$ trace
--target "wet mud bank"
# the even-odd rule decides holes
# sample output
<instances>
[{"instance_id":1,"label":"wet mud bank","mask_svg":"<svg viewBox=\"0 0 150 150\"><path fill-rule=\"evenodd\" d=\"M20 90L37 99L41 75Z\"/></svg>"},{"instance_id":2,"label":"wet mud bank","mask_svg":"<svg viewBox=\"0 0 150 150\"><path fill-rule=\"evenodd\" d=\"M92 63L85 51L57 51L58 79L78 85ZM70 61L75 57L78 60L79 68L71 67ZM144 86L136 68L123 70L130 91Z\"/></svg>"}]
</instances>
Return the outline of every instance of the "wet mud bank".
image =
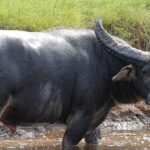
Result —
<instances>
[{"instance_id":1,"label":"wet mud bank","mask_svg":"<svg viewBox=\"0 0 150 150\"><path fill-rule=\"evenodd\" d=\"M86 145L83 139L77 147L71 149L75 150L96 150L101 149L105 150L110 149L108 150L131 149L131 150L138 149L150 149L150 106L145 105L144 102L139 102L136 104L118 105L112 109L107 118L101 125L102 138L98 145ZM0 149L41 149L60 150L62 149L61 144L63 135L65 130L65 126L60 124L49 124L45 123L43 124L25 124L17 127L16 133L11 133L9 129L8 129L2 124L0 124Z\"/></svg>"},{"instance_id":2,"label":"wet mud bank","mask_svg":"<svg viewBox=\"0 0 150 150\"><path fill-rule=\"evenodd\" d=\"M109 131L118 130L134 130L149 129L150 127L150 106L147 105L143 102L145 101L140 101L135 104L119 104L115 107L113 107L107 118L103 123L101 126L101 130L105 132Z\"/></svg>"}]
</instances>

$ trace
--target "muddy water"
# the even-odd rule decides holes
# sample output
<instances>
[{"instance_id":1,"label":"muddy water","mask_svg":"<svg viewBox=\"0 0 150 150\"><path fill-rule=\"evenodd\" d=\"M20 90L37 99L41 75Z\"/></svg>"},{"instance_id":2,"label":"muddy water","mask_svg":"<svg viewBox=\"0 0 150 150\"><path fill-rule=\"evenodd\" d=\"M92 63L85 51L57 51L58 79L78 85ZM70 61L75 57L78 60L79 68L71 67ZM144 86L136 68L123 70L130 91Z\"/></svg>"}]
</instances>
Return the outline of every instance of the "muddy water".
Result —
<instances>
[{"instance_id":1,"label":"muddy water","mask_svg":"<svg viewBox=\"0 0 150 150\"><path fill-rule=\"evenodd\" d=\"M45 149L56 150L60 150L62 149L61 145L62 139L64 132L64 127L60 126L52 128L46 129L45 127L41 126L37 128L30 127L27 127L21 128L16 131L22 135L12 135L0 137L0 149ZM150 130L148 129L142 129L144 130L139 130L133 131L129 130L119 131L111 131L103 133L102 134L102 138L98 145L86 145L83 139L80 143L78 147L73 147L66 149L69 150L101 150L99 149L106 150L118 150L123 149L130 150L128 149L134 150L138 150L136 149L143 150L149 150L150 148Z\"/></svg>"}]
</instances>

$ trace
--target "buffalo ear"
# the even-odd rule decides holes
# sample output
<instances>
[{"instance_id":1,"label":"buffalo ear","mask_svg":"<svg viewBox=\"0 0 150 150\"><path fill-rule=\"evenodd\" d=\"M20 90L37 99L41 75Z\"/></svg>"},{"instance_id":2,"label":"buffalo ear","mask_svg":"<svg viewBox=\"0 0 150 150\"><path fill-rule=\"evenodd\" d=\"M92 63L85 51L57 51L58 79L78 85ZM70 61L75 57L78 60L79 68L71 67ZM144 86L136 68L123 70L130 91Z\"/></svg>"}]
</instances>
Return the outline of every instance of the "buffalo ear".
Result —
<instances>
[{"instance_id":1,"label":"buffalo ear","mask_svg":"<svg viewBox=\"0 0 150 150\"><path fill-rule=\"evenodd\" d=\"M114 81L127 81L136 80L135 66L134 68L134 66L130 64L130 65L124 67L111 79Z\"/></svg>"}]
</instances>

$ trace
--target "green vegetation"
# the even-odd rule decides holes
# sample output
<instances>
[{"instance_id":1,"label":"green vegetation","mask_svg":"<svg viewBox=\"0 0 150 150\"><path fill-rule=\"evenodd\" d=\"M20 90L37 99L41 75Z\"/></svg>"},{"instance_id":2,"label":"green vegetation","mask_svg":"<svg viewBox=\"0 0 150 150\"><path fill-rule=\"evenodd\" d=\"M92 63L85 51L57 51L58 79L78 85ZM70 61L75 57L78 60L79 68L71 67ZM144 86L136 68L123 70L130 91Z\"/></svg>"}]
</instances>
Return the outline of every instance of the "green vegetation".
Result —
<instances>
[{"instance_id":1,"label":"green vegetation","mask_svg":"<svg viewBox=\"0 0 150 150\"><path fill-rule=\"evenodd\" d=\"M128 41L137 47L142 48L146 50L150 50L150 0L0 0L0 29L16 29L34 31L38 31L58 26L93 28L95 24L95 20L96 20L98 16L102 16L103 18L104 25L109 31L118 36Z\"/></svg>"}]
</instances>

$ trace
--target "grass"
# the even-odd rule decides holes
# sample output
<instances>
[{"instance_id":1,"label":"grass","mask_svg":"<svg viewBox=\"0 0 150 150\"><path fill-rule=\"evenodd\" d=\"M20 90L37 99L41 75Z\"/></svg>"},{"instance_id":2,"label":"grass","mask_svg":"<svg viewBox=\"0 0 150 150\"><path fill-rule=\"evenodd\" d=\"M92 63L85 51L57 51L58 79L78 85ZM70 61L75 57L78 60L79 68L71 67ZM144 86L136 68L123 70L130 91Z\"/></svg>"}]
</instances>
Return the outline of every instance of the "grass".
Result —
<instances>
[{"instance_id":1,"label":"grass","mask_svg":"<svg viewBox=\"0 0 150 150\"><path fill-rule=\"evenodd\" d=\"M34 31L39 31L53 27L60 26L83 28L94 28L95 22L99 15L103 17L104 26L113 34L118 36L128 41L135 46L142 49L146 50L150 50L150 0L0 0L0 29L14 29Z\"/></svg>"}]
</instances>

